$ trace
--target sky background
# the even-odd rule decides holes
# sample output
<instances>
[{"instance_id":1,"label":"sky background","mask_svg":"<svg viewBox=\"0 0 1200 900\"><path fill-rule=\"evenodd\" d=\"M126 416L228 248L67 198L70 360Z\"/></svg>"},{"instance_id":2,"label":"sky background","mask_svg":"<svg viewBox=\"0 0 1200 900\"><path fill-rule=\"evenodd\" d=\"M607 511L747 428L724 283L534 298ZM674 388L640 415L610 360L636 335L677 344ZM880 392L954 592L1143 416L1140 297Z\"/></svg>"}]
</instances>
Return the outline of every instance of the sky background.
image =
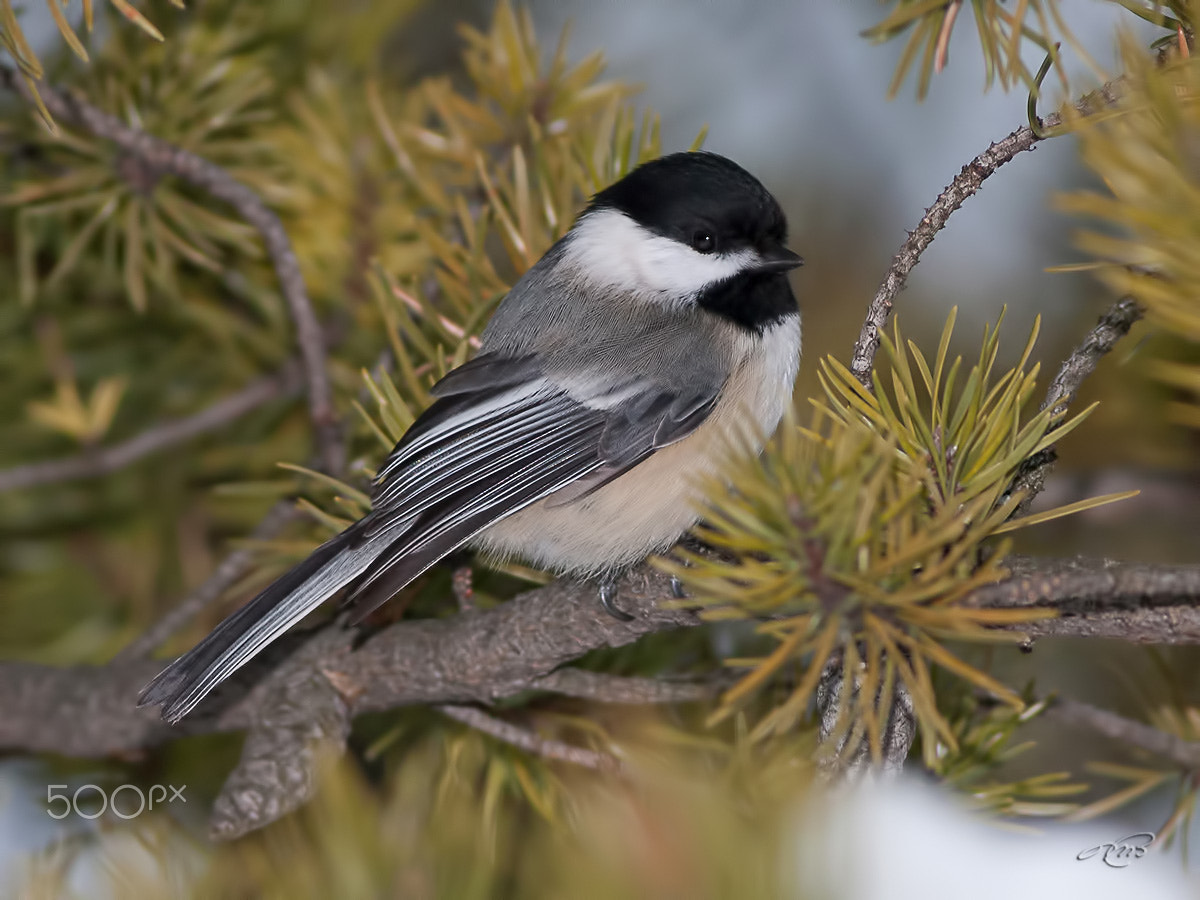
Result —
<instances>
[{"instance_id":1,"label":"sky background","mask_svg":"<svg viewBox=\"0 0 1200 900\"><path fill-rule=\"evenodd\" d=\"M707 148L734 158L755 173L785 201L796 235L820 234L823 225L858 237L862 252L828 262L839 267L854 266L877 284L906 233L964 163L1026 121L1025 92L982 91L984 72L973 22L965 11L952 38L949 69L934 79L926 101L918 104L910 81L891 102L885 94L904 41L873 45L859 35L882 15L882 4L742 0L722 3L667 0L562 3L534 0L535 19L548 41L569 21L576 55L603 48L611 75L645 85L640 99L663 116L664 150L684 149L707 124ZM1014 161L951 219L915 271L900 308L941 304L949 297L960 297L966 325L994 319L1000 302L1008 302L1019 320L1043 310L1052 325L1075 319L1072 302L1082 293L1102 294L1076 276L1048 275L1040 270L1070 259L1068 221L1048 208L1053 193L1082 183L1072 140L1049 141ZM1113 29L1118 20L1137 21L1113 4L1087 0L1064 0L1061 9L1082 42L1102 65L1114 65ZM1068 72L1080 89L1096 86L1096 79L1068 51ZM822 297L805 296L803 272L795 281L810 320L823 315ZM1030 52L1026 61L1036 70L1041 52ZM826 262L797 245L816 267Z\"/></svg>"}]
</instances>

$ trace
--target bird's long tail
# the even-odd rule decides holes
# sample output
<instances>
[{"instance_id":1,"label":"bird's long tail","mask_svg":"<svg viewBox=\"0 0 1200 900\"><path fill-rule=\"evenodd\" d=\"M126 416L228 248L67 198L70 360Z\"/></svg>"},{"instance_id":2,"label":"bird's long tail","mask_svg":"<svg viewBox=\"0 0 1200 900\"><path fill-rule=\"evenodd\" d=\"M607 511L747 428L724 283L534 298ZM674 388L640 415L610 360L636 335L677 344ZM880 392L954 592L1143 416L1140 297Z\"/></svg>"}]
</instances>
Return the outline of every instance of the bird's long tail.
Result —
<instances>
[{"instance_id":1,"label":"bird's long tail","mask_svg":"<svg viewBox=\"0 0 1200 900\"><path fill-rule=\"evenodd\" d=\"M307 558L274 582L248 603L229 616L196 646L170 664L143 689L138 699L138 706L163 704L163 719L174 723L183 718L211 691L283 633L364 572L395 539L395 534L387 531L364 541L353 527L319 547Z\"/></svg>"}]
</instances>

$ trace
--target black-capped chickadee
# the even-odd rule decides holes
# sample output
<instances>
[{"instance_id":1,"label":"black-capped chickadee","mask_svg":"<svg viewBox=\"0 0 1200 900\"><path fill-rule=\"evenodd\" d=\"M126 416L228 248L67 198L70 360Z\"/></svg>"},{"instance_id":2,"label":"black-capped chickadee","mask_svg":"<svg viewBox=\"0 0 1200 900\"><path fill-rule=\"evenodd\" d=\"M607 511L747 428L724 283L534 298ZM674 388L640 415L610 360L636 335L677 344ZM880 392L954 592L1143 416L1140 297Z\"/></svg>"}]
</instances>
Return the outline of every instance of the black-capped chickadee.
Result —
<instances>
[{"instance_id":1,"label":"black-capped chickadee","mask_svg":"<svg viewBox=\"0 0 1200 900\"><path fill-rule=\"evenodd\" d=\"M371 512L322 546L237 611L157 676L141 693L138 705L163 704L163 718L178 722L214 688L327 599L346 588L346 603L356 602L359 620L451 551L467 543L494 555L515 556L559 573L604 577L673 545L697 519L697 477L718 469L734 438L761 439L774 430L791 396L800 356L800 314L786 274L803 261L785 246L788 225L778 203L756 178L731 161L713 153L675 153L647 163L596 195L568 232L520 279L499 306L483 334L480 355L446 375L431 391L437 399L409 428L374 478Z\"/></svg>"}]
</instances>

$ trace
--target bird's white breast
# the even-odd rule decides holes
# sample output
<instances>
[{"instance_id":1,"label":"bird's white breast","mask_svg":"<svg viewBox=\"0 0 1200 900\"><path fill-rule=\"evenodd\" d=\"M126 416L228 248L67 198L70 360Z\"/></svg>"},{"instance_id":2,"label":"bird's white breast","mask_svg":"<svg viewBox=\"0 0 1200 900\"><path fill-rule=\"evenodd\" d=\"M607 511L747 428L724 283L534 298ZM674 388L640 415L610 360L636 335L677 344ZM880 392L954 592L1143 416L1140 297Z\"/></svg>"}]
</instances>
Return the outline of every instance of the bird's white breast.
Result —
<instances>
[{"instance_id":1,"label":"bird's white breast","mask_svg":"<svg viewBox=\"0 0 1200 900\"><path fill-rule=\"evenodd\" d=\"M604 487L579 500L556 506L551 496L487 528L472 542L491 554L517 556L550 570L586 575L631 565L674 544L698 518L701 477L719 470L725 457L740 445L758 449L776 427L791 397L800 357L800 317L792 316L766 330L761 337L747 332L739 335L735 366L710 417L689 436L657 452Z\"/></svg>"}]
</instances>

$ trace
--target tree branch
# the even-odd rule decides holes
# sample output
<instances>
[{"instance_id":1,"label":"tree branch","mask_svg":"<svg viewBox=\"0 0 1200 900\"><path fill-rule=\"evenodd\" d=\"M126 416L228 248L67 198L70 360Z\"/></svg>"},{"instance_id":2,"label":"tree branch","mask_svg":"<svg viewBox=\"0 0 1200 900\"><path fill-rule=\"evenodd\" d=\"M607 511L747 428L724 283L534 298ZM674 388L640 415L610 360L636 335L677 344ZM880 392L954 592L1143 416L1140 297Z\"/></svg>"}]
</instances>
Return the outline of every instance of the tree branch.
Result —
<instances>
[{"instance_id":1,"label":"tree branch","mask_svg":"<svg viewBox=\"0 0 1200 900\"><path fill-rule=\"evenodd\" d=\"M1055 415L1063 413L1083 382L1095 369L1100 361L1144 314L1144 309L1131 296L1120 299L1099 319L1098 323L1062 364L1057 375L1051 382L1041 409L1052 408ZM1024 462L1013 483L1013 491L1026 491L1025 496L1013 515L1018 516L1023 514L1045 487L1045 481L1053 467L1056 457L1055 449L1052 445Z\"/></svg>"},{"instance_id":2,"label":"tree branch","mask_svg":"<svg viewBox=\"0 0 1200 900\"><path fill-rule=\"evenodd\" d=\"M964 606L1000 609L1047 609L1055 611L1056 617L1007 626L1030 637L1088 637L1157 644L1200 644L1200 565L1165 566L1080 558L1048 560L1014 556L1004 562L1010 574L1005 580L977 589L962 600ZM883 771L895 771L904 763L916 731L910 700L900 696L893 702L884 741ZM844 702L841 663L831 665L823 675L818 692L817 707L822 740L834 732ZM847 747L853 736L843 736L835 754L839 770L857 778L868 761L866 743L859 734L859 746Z\"/></svg>"},{"instance_id":3,"label":"tree branch","mask_svg":"<svg viewBox=\"0 0 1200 900\"><path fill-rule=\"evenodd\" d=\"M353 715L417 704L486 703L528 690L543 690L570 681L542 680L561 666L593 650L630 644L645 634L698 625L701 621L694 612L657 605L673 600L669 577L643 566L620 582L621 606L636 617L630 622L619 622L602 610L593 585L563 579L526 593L494 609L458 614L448 618L401 621L375 634L355 649L358 632L332 624L312 632L286 635L221 688L176 728L165 724L155 709L137 709L133 704L139 689L164 665L161 661L127 658L102 666L53 667L19 662L0 662L0 748L53 752L77 756L98 756L150 747L186 735L257 728L265 710L296 682L306 682L316 670L334 686Z\"/></svg>"},{"instance_id":4,"label":"tree branch","mask_svg":"<svg viewBox=\"0 0 1200 900\"><path fill-rule=\"evenodd\" d=\"M1192 742L1149 725L1085 703L1066 698L1058 698L1050 705L1047 712L1059 721L1072 725L1087 727L1105 736L1166 759L1185 769L1193 770L1200 769L1200 742Z\"/></svg>"},{"instance_id":5,"label":"tree branch","mask_svg":"<svg viewBox=\"0 0 1200 900\"><path fill-rule=\"evenodd\" d=\"M637 705L696 701L711 698L720 691L721 685L717 678L707 682L666 680L667 679L618 676L575 668L563 668L550 673L531 684L533 689L604 703Z\"/></svg>"},{"instance_id":6,"label":"tree branch","mask_svg":"<svg viewBox=\"0 0 1200 900\"><path fill-rule=\"evenodd\" d=\"M844 681L841 653L828 663L817 684L815 701L818 714L818 739L822 745L832 743L831 752L821 760L821 768L826 777L856 781L864 778L873 770L870 743L861 721L847 729L841 719L849 703L853 703L862 686L861 672L857 674L849 697L843 697ZM917 724L910 691L898 680L888 704L887 720L882 730L880 772L886 776L898 775L902 770L916 736Z\"/></svg>"},{"instance_id":7,"label":"tree branch","mask_svg":"<svg viewBox=\"0 0 1200 900\"><path fill-rule=\"evenodd\" d=\"M312 632L287 635L227 683L178 727L166 725L155 710L134 707L137 691L162 667L159 661L127 658L106 665L62 668L19 662L0 663L0 749L92 757L142 750L187 735L247 729L244 758L232 775L213 823L217 833L228 836L262 824L303 802L319 749L341 747L346 723L358 715L412 705L485 704L529 690L549 690L611 702L661 702L696 699L695 686L669 685L669 689L645 679L620 679L561 668L596 648L629 644L647 634L702 624L696 613L676 608L669 578L645 566L621 581L621 605L636 618L621 623L604 612L591 585L562 580L526 593L498 607L435 619L401 621L375 634L356 648L357 633L333 623ZM1007 580L975 590L965 602L994 608L1048 607L1061 617L1017 627L1033 635L1081 635L1166 643L1200 643L1200 566L1158 566L1097 561L1014 558ZM888 759L906 754L910 734L899 719L894 754L889 740Z\"/></svg>"},{"instance_id":8,"label":"tree branch","mask_svg":"<svg viewBox=\"0 0 1200 900\"><path fill-rule=\"evenodd\" d=\"M322 753L342 751L354 716L416 704L431 704L453 718L529 751L598 768L620 766L613 756L548 740L472 706L531 690L546 690L608 702L669 702L707 697L708 687L623 678L560 668L594 649L627 644L647 634L701 624L696 613L675 607L669 578L644 566L622 580L621 604L634 618L619 622L601 610L591 586L560 580L490 610L475 610L461 590L462 610L449 618L401 621L359 642L359 634L333 623L309 632L286 635L222 687L192 716L176 727L167 726L155 711L134 707L136 692L162 665L138 657L238 579L250 559L234 553L184 605L109 665L60 669L28 663L0 663L0 747L88 757L140 750L189 734L247 730L243 754L217 800L212 823L214 835L231 838L272 821L306 801L313 789L316 761ZM1200 567L1162 567L1068 561L1015 561L1013 577L973 592L967 602L998 608L1049 607L1062 613L1057 619L1020 626L1030 634L1100 634L1134 640L1200 643ZM311 415L326 470L342 468L325 359L324 338L307 297L299 266L281 223L254 193L215 165L120 122L83 101L46 87L41 94L52 114L113 142L156 172L174 174L232 206L262 234L297 330ZM850 368L868 388L881 330L910 271L951 215L995 170L1040 139L1024 127L995 143L963 169L929 209L898 253L871 305ZM1073 354L1050 388L1064 402L1107 350L1100 338ZM913 734L911 704L887 745L887 760L895 765L907 755ZM16 75L0 66L0 83L28 96ZM1058 116L1049 116L1043 127L1059 125Z\"/></svg>"},{"instance_id":9,"label":"tree branch","mask_svg":"<svg viewBox=\"0 0 1200 900\"><path fill-rule=\"evenodd\" d=\"M982 187L983 182L1003 165L1049 136L1048 131L1062 125L1062 117L1056 113L1039 120L1038 132L1025 125L991 145L963 168L932 204L893 258L884 279L870 305L852 354L850 370L867 390L873 390L872 371L882 332L898 294L903 290L909 274L938 233L945 227L951 214ZM898 698L893 703L888 725L896 731L888 735L884 761L886 770L896 770L903 764L915 732L911 712ZM822 724L838 721L842 692L840 669L832 674L817 706ZM1119 78L1082 97L1075 105L1075 110L1085 116L1115 103L1118 98ZM1050 390L1064 389L1077 373L1078 379L1068 391L1053 402L1065 399L1092 369L1106 348L1089 361L1081 359L1068 371L1066 363ZM1029 470L1033 473L1041 472L1040 479L1022 504L1022 510L1043 485L1046 464L1039 459ZM851 753L851 759L861 758L864 747ZM1052 447L1044 459L1052 461Z\"/></svg>"},{"instance_id":10,"label":"tree branch","mask_svg":"<svg viewBox=\"0 0 1200 900\"><path fill-rule=\"evenodd\" d=\"M1011 577L973 592L963 601L970 606L1004 609L1044 607L1056 610L1059 616L1011 627L1032 637L1054 636L1099 637L1138 643L1175 644L1200 644L1200 565L1152 565L1082 558L1051 560L1015 557L1005 561Z\"/></svg>"},{"instance_id":11,"label":"tree branch","mask_svg":"<svg viewBox=\"0 0 1200 900\"><path fill-rule=\"evenodd\" d=\"M174 175L234 208L242 218L259 232L277 276L295 328L318 451L324 470L334 474L344 469L344 450L339 436L326 364L324 336L308 296L298 260L280 219L270 210L257 194L223 169L197 155L123 123L119 119L89 104L76 94L67 94L41 81L37 90L46 108L55 119L81 127L100 138L108 140L158 173ZM0 65L0 84L33 103L31 89L14 70Z\"/></svg>"},{"instance_id":12,"label":"tree branch","mask_svg":"<svg viewBox=\"0 0 1200 900\"><path fill-rule=\"evenodd\" d=\"M531 731L493 716L473 706L444 704L435 708L450 718L503 742L544 758L567 762L600 771L620 772L623 767L619 759L613 755L542 737Z\"/></svg>"},{"instance_id":13,"label":"tree branch","mask_svg":"<svg viewBox=\"0 0 1200 900\"><path fill-rule=\"evenodd\" d=\"M880 341L880 335L890 314L896 297L904 287L908 276L939 231L944 228L950 215L981 187L985 180L1020 153L1033 148L1041 140L1027 125L991 145L963 168L926 211L923 217L893 258L885 277L869 307L867 315L854 348L850 366L851 371L868 390L873 389L872 369ZM1062 122L1055 113L1043 120L1043 127L1054 127Z\"/></svg>"},{"instance_id":14,"label":"tree branch","mask_svg":"<svg viewBox=\"0 0 1200 900\"><path fill-rule=\"evenodd\" d=\"M1132 296L1119 299L1104 315L1099 318L1098 323L1062 364L1058 373L1050 385L1041 409L1052 407L1055 415L1061 414L1086 378L1094 371L1102 357L1107 354L1144 314L1144 309Z\"/></svg>"},{"instance_id":15,"label":"tree branch","mask_svg":"<svg viewBox=\"0 0 1200 900\"><path fill-rule=\"evenodd\" d=\"M123 442L67 458L23 465L0 471L0 493L8 491L56 483L99 477L115 472L146 457L208 433L233 421L275 399L291 395L302 387L302 374L299 364L293 363L284 367L278 374L255 380L239 391L192 415L160 423Z\"/></svg>"},{"instance_id":16,"label":"tree branch","mask_svg":"<svg viewBox=\"0 0 1200 900\"><path fill-rule=\"evenodd\" d=\"M215 693L208 702L176 728L163 723L157 710L134 707L137 692L162 666L161 661L130 659L98 667L56 668L24 663L0 663L0 748L94 757L151 747L187 735L246 729L243 756L220 794L211 825L215 836L231 837L261 826L305 801L314 782L314 767L323 750L336 749L344 740L343 723L363 713L410 705L483 703L540 687L539 681L560 666L594 649L631 643L647 633L697 625L701 620L691 611L659 608L658 603L673 599L669 577L643 567L621 581L621 604L635 619L620 623L602 610L592 585L562 580L527 593L495 609L459 614L447 619L403 621L376 634L356 649L357 632L333 624L309 633L287 635Z\"/></svg>"},{"instance_id":17,"label":"tree branch","mask_svg":"<svg viewBox=\"0 0 1200 900\"><path fill-rule=\"evenodd\" d=\"M939 231L944 228L951 214L980 189L985 180L1020 153L1033 148L1041 139L1029 126L1023 126L991 145L963 168L932 204L896 254L869 308L852 354L850 370L868 390L873 390L872 371L882 332L897 297L906 284L908 276ZM886 771L898 771L906 758L915 733L910 703L906 708L899 694L892 704L885 750L884 767ZM818 707L821 723L836 722L840 716L840 704L844 701L840 669L831 675ZM848 752L854 769L863 769L866 749L865 744ZM1062 124L1057 113L1041 121L1044 129Z\"/></svg>"},{"instance_id":18,"label":"tree branch","mask_svg":"<svg viewBox=\"0 0 1200 900\"><path fill-rule=\"evenodd\" d=\"M1039 120L1041 136L1025 125L990 146L964 167L931 205L894 257L870 306L853 351L850 370L869 391L873 389L871 372L880 342L880 334L886 323L897 295L903 290L908 276L939 231L945 227L950 215L981 187L984 181L1010 160L1050 136L1046 131L1060 127L1064 120L1059 113L1053 113ZM1122 79L1116 79L1087 94L1074 104L1074 109L1084 117L1117 103Z\"/></svg>"},{"instance_id":19,"label":"tree branch","mask_svg":"<svg viewBox=\"0 0 1200 900\"><path fill-rule=\"evenodd\" d=\"M291 678L272 693L272 701L257 710L254 725L248 731L239 760L216 798L210 818L210 837L230 840L271 823L308 802L315 793L320 760L328 756L340 757L344 751L351 726L351 708L337 685L318 670L309 669L305 677Z\"/></svg>"}]
</instances>

